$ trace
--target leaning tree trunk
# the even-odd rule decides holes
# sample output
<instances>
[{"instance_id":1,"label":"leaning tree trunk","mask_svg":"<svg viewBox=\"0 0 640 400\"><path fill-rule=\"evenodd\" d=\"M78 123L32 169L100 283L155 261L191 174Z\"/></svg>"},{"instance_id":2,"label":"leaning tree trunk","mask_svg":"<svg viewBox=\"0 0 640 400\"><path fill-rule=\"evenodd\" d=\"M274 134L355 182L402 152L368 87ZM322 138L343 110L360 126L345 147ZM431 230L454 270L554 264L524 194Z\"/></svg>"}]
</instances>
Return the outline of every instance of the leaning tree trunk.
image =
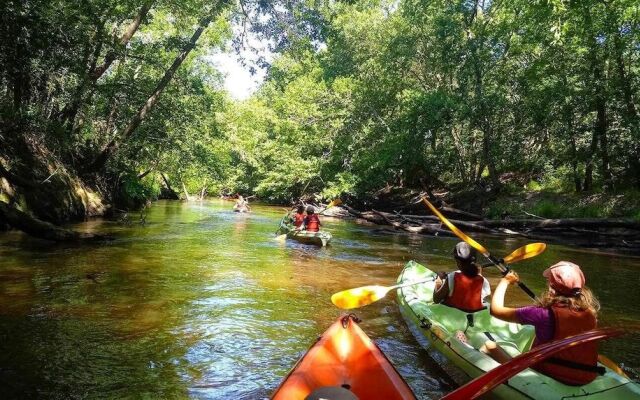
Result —
<instances>
[{"instance_id":1,"label":"leaning tree trunk","mask_svg":"<svg viewBox=\"0 0 640 400\"><path fill-rule=\"evenodd\" d=\"M86 172L96 172L102 169L111 156L116 152L122 142L126 142L131 137L150 111L153 109L163 91L170 82L177 70L195 46L198 40L211 21L213 17L209 16L201 21L198 27L185 47L181 52L174 60L170 68L167 70L151 95L134 116L119 136L120 140L114 138L103 150L89 167Z\"/></svg>"},{"instance_id":2,"label":"leaning tree trunk","mask_svg":"<svg viewBox=\"0 0 640 400\"><path fill-rule=\"evenodd\" d=\"M90 101L98 79L102 77L112 64L123 52L127 45L138 29L150 10L155 0L147 0L142 6L132 21L127 27L120 38L114 38L114 43L112 48L105 55L102 64L97 65L98 58L104 44L102 38L104 23L102 20L96 30L96 35L98 42L95 48L90 65L86 74L83 78L71 102L62 113L62 120L67 124L69 131L77 131L76 119L79 112L83 105Z\"/></svg>"}]
</instances>

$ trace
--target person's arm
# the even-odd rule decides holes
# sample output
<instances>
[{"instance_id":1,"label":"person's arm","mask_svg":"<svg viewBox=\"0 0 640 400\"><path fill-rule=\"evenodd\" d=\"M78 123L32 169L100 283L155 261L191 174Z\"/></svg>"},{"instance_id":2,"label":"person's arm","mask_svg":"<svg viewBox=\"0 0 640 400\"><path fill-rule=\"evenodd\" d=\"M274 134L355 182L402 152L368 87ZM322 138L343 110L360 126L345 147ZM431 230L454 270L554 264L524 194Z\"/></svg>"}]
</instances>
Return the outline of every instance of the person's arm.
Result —
<instances>
[{"instance_id":1,"label":"person's arm","mask_svg":"<svg viewBox=\"0 0 640 400\"><path fill-rule=\"evenodd\" d=\"M506 276L502 278L495 290L492 297L490 310L492 316L493 316L504 321L517 323L516 308L504 307L504 299L506 291L509 285L517 283L519 280L518 276L513 272L509 272Z\"/></svg>"},{"instance_id":2,"label":"person's arm","mask_svg":"<svg viewBox=\"0 0 640 400\"><path fill-rule=\"evenodd\" d=\"M449 292L449 288L448 279L445 278L444 280L439 277L437 277L435 281L435 290L433 294L433 299L434 303L442 303L448 296Z\"/></svg>"}]
</instances>

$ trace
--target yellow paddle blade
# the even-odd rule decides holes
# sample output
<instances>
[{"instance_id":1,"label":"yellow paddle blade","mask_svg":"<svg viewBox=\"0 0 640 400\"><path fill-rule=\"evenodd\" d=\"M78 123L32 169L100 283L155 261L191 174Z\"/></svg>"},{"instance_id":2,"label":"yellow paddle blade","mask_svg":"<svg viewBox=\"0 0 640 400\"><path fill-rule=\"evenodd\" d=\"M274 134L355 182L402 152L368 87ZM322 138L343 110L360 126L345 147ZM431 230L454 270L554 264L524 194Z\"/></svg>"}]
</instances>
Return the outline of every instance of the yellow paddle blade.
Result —
<instances>
[{"instance_id":1,"label":"yellow paddle blade","mask_svg":"<svg viewBox=\"0 0 640 400\"><path fill-rule=\"evenodd\" d=\"M629 379L629 377L620 366L613 361L607 357L599 353L598 358L598 362L599 362L606 367L610 369L617 374L625 378Z\"/></svg>"},{"instance_id":2,"label":"yellow paddle blade","mask_svg":"<svg viewBox=\"0 0 640 400\"><path fill-rule=\"evenodd\" d=\"M431 204L427 199L423 197L422 199L424 203L428 206L435 215L439 217L442 222L457 236L464 241L484 255L487 256L490 254L487 249L470 237L460 230L454 225Z\"/></svg>"},{"instance_id":3,"label":"yellow paddle blade","mask_svg":"<svg viewBox=\"0 0 640 400\"><path fill-rule=\"evenodd\" d=\"M546 247L546 243L531 243L533 244L528 244L517 249L503 259L506 264L513 263L536 256L540 254L545 251Z\"/></svg>"},{"instance_id":4,"label":"yellow paddle blade","mask_svg":"<svg viewBox=\"0 0 640 400\"><path fill-rule=\"evenodd\" d=\"M329 207L337 206L342 204L342 200L340 198L336 198L338 199L335 199L328 204L326 208L331 208Z\"/></svg>"},{"instance_id":5,"label":"yellow paddle blade","mask_svg":"<svg viewBox=\"0 0 640 400\"><path fill-rule=\"evenodd\" d=\"M371 285L362 287L346 290L333 294L331 298L332 303L339 308L344 309L351 309L361 307L370 304L383 298L391 288L378 285Z\"/></svg>"}]
</instances>

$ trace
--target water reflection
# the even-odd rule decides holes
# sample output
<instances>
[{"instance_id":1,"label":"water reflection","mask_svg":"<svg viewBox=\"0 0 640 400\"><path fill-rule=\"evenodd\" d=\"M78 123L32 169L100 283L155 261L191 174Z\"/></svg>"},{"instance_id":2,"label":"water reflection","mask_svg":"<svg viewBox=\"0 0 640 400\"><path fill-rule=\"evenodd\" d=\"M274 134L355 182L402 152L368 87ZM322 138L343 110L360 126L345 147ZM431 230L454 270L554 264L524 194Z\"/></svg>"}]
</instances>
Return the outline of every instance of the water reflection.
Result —
<instances>
[{"instance_id":1,"label":"water reflection","mask_svg":"<svg viewBox=\"0 0 640 400\"><path fill-rule=\"evenodd\" d=\"M300 356L340 313L329 302L330 294L342 289L377 283L392 284L405 262L414 258L439 270L452 270L450 252L456 239L397 235L374 226L326 218L322 220L335 236L331 246L323 249L273 238L282 210L256 205L250 214L232 213L230 202L195 203L163 202L151 206L145 225L123 226L114 222L96 220L76 227L115 234L117 240L101 246L61 246L30 239L14 232L0 236L0 382L4 397L178 398L253 399L266 397ZM584 267L589 283L604 304L602 322L610 325L639 326L638 259L605 255L552 245L543 256L517 264L519 275L536 292L543 290L542 269L561 258L574 260ZM404 324L392 296L358 311L364 329L383 349L420 398L437 398L453 386L438 364L419 347ZM640 365L640 339L635 335L604 344L602 352L633 367ZM525 242L482 239L495 254L504 255ZM530 300L523 294L510 290L512 304L527 304ZM492 284L500 277L496 271L486 270Z\"/></svg>"}]
</instances>

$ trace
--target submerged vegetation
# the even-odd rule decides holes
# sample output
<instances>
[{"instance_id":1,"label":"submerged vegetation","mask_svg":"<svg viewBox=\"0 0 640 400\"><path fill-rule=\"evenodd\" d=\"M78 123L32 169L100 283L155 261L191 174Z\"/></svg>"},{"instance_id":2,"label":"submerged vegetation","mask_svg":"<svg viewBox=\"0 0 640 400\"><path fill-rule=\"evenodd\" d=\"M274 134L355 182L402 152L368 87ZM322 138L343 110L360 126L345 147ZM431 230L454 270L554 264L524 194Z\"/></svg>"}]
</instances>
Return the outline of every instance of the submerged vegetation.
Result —
<instances>
[{"instance_id":1,"label":"submerged vegetation","mask_svg":"<svg viewBox=\"0 0 640 400\"><path fill-rule=\"evenodd\" d=\"M135 0L67 2L59 1L4 1L0 13L0 200L54 223L102 213L112 205L132 208L160 195L196 195L243 192L271 202L287 202L306 195L330 198L344 195L363 202L390 188L471 190L482 198L527 191L545 191L581 198L622 198L640 188L640 119L638 112L640 61L640 9L636 0L570 2L561 0L499 2L416 0L230 2ZM233 100L222 89L223 77L211 60L211 54L246 44L248 32L269 41L275 53L262 86L248 100ZM633 215L633 209L622 212L541 203L528 212L551 216L584 216ZM492 216L502 214L507 206L496 203L488 211Z\"/></svg>"}]
</instances>

